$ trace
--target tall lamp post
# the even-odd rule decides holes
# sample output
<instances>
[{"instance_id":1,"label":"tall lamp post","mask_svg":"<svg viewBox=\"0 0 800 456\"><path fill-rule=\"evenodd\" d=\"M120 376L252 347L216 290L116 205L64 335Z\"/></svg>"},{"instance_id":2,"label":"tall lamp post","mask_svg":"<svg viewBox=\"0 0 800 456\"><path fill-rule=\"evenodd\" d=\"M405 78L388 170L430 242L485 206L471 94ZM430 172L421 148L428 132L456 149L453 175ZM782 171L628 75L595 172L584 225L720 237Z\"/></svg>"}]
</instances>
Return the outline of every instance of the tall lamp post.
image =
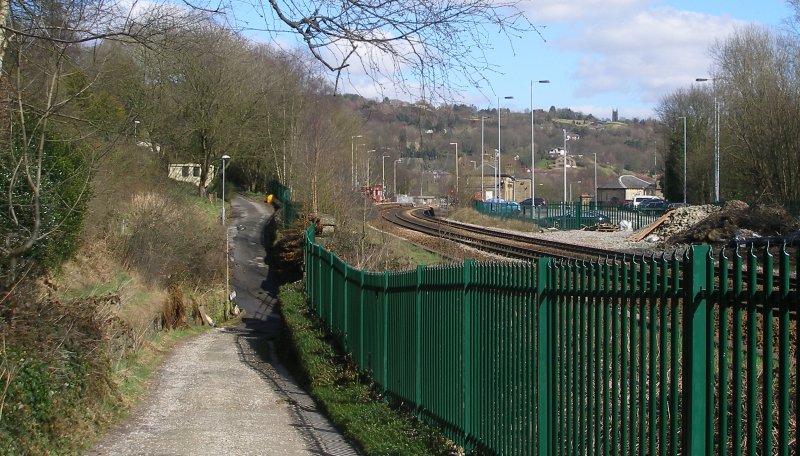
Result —
<instances>
[{"instance_id":1,"label":"tall lamp post","mask_svg":"<svg viewBox=\"0 0 800 456\"><path fill-rule=\"evenodd\" d=\"M500 97L498 96L498 137L497 160L497 171L496 169L497 177L497 188L499 194L500 192L500 185L502 185L501 178L501 130L500 126L501 112ZM505 96L504 99L513 99L513 96Z\"/></svg>"},{"instance_id":2,"label":"tall lamp post","mask_svg":"<svg viewBox=\"0 0 800 456\"><path fill-rule=\"evenodd\" d=\"M137 128L140 123L140 121L138 120L134 120L134 139L138 138L137 137Z\"/></svg>"},{"instance_id":3,"label":"tall lamp post","mask_svg":"<svg viewBox=\"0 0 800 456\"><path fill-rule=\"evenodd\" d=\"M534 82L532 79L531 84L531 168L530 172L531 176L531 208L535 207L535 176L534 172L535 164L535 153L534 130L534 109L533 102ZM535 82L538 82L540 84L545 84L551 82L548 80L539 80Z\"/></svg>"},{"instance_id":4,"label":"tall lamp post","mask_svg":"<svg viewBox=\"0 0 800 456\"><path fill-rule=\"evenodd\" d=\"M226 218L225 195L225 175L226 161L231 158L228 154L221 156L222 166L222 214L221 212L222 220L222 224L225 225L226 223Z\"/></svg>"},{"instance_id":5,"label":"tall lamp post","mask_svg":"<svg viewBox=\"0 0 800 456\"><path fill-rule=\"evenodd\" d=\"M456 186L455 184L456 197L458 196L459 192L459 180L458 159L458 143L456 142L451 142L450 145L454 145L455 147L455 166Z\"/></svg>"},{"instance_id":6,"label":"tall lamp post","mask_svg":"<svg viewBox=\"0 0 800 456\"><path fill-rule=\"evenodd\" d=\"M226 154L221 157L222 165L222 223L225 233L225 254L226 276L226 286L225 291L226 295L226 299L230 300L229 283L229 237L226 224L225 189L225 182L226 184L225 175L226 161L232 158Z\"/></svg>"},{"instance_id":7,"label":"tall lamp post","mask_svg":"<svg viewBox=\"0 0 800 456\"><path fill-rule=\"evenodd\" d=\"M354 153L355 147L354 138L363 138L363 135L352 135L351 138L351 185L354 189L356 186L356 170L354 158Z\"/></svg>"},{"instance_id":8,"label":"tall lamp post","mask_svg":"<svg viewBox=\"0 0 800 456\"><path fill-rule=\"evenodd\" d=\"M401 162L401 159L395 159L393 165L394 165L393 180L393 194L396 199L397 195L397 163Z\"/></svg>"},{"instance_id":9,"label":"tall lamp post","mask_svg":"<svg viewBox=\"0 0 800 456\"><path fill-rule=\"evenodd\" d=\"M481 116L481 200L484 200L486 196L485 192L484 179L484 154L485 150L484 135L484 121L486 118L485 116Z\"/></svg>"},{"instance_id":10,"label":"tall lamp post","mask_svg":"<svg viewBox=\"0 0 800 456\"><path fill-rule=\"evenodd\" d=\"M598 199L597 172L597 154L598 153L594 152L594 193L595 209L599 208L598 207Z\"/></svg>"},{"instance_id":11,"label":"tall lamp post","mask_svg":"<svg viewBox=\"0 0 800 456\"><path fill-rule=\"evenodd\" d=\"M683 120L683 203L686 204L687 202L687 116L682 116L677 118Z\"/></svg>"},{"instance_id":12,"label":"tall lamp post","mask_svg":"<svg viewBox=\"0 0 800 456\"><path fill-rule=\"evenodd\" d=\"M385 193L385 186L386 188L385 181L385 159L389 157L388 155L383 154L382 157L382 186L384 190L383 190Z\"/></svg>"},{"instance_id":13,"label":"tall lamp post","mask_svg":"<svg viewBox=\"0 0 800 456\"><path fill-rule=\"evenodd\" d=\"M564 146L563 169L563 180L564 184L563 195L563 201L566 202L567 200L567 142L568 138L567 134L566 129L563 129L563 142Z\"/></svg>"},{"instance_id":14,"label":"tall lamp post","mask_svg":"<svg viewBox=\"0 0 800 456\"><path fill-rule=\"evenodd\" d=\"M369 190L370 184L370 154L374 152L375 152L374 148L373 150L368 150L366 151L367 155L366 178L365 176L365 185Z\"/></svg>"},{"instance_id":15,"label":"tall lamp post","mask_svg":"<svg viewBox=\"0 0 800 456\"><path fill-rule=\"evenodd\" d=\"M719 138L719 108L716 89L716 78L696 78L696 82L703 82L712 81L712 88L714 104L714 178L715 198L715 202L720 202L720 161Z\"/></svg>"}]
</instances>

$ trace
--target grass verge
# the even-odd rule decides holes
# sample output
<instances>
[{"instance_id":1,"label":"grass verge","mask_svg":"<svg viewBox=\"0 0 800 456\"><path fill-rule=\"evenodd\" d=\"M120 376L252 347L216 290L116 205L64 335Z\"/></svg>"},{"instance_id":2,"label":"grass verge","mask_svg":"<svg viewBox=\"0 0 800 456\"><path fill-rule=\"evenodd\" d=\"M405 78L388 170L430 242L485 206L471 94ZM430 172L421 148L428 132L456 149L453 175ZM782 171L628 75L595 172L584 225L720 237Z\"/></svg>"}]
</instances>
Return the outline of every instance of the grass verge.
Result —
<instances>
[{"instance_id":1,"label":"grass verge","mask_svg":"<svg viewBox=\"0 0 800 456\"><path fill-rule=\"evenodd\" d=\"M374 228L367 231L367 240L372 246L379 247L385 247L388 251L388 257L392 259L391 263L398 270L412 269L419 265L432 265L445 263L449 262L449 259L407 241Z\"/></svg>"},{"instance_id":2,"label":"grass verge","mask_svg":"<svg viewBox=\"0 0 800 456\"><path fill-rule=\"evenodd\" d=\"M525 220L505 219L483 215L471 208L460 208L448 216L448 218L458 221L490 227L494 227L499 228L524 232L539 232L542 230L535 224Z\"/></svg>"},{"instance_id":3,"label":"grass verge","mask_svg":"<svg viewBox=\"0 0 800 456\"><path fill-rule=\"evenodd\" d=\"M436 455L455 454L453 444L434 428L421 422L404 409L391 407L371 386L360 381L360 376L345 356L336 349L320 324L308 310L304 293L299 283L281 286L280 298L285 328L281 342L281 354L291 354L292 358L286 362L300 381L304 382L311 395L320 403L335 426L356 442L364 453L370 455Z\"/></svg>"}]
</instances>

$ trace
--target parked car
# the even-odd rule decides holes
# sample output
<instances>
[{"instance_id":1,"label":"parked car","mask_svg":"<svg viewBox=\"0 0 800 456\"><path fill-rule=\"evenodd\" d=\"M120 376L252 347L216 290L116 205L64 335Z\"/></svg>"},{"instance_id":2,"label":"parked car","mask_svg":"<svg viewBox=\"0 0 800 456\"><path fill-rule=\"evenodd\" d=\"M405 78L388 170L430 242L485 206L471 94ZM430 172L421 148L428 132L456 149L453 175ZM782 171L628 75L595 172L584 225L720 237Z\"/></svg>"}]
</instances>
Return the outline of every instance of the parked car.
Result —
<instances>
[{"instance_id":1,"label":"parked car","mask_svg":"<svg viewBox=\"0 0 800 456\"><path fill-rule=\"evenodd\" d=\"M581 211L579 215L573 211L569 211L561 215L547 217L538 222L543 226L550 227L573 228L579 228L582 226L589 226L606 223L610 223L610 218L606 215L597 211Z\"/></svg>"},{"instance_id":2,"label":"parked car","mask_svg":"<svg viewBox=\"0 0 800 456\"><path fill-rule=\"evenodd\" d=\"M639 210L646 210L651 211L664 210L669 208L669 202L659 199L649 200L641 203L638 207Z\"/></svg>"},{"instance_id":3,"label":"parked car","mask_svg":"<svg viewBox=\"0 0 800 456\"><path fill-rule=\"evenodd\" d=\"M535 200L535 206L542 206L546 205L546 201L542 198L536 197ZM532 204L532 199L530 198L526 198L528 199L525 199L519 203L522 206L531 206Z\"/></svg>"},{"instance_id":4,"label":"parked car","mask_svg":"<svg viewBox=\"0 0 800 456\"><path fill-rule=\"evenodd\" d=\"M661 198L655 196L649 195L635 195L632 200L632 204L633 208L637 208L642 204L655 200L661 200Z\"/></svg>"}]
</instances>

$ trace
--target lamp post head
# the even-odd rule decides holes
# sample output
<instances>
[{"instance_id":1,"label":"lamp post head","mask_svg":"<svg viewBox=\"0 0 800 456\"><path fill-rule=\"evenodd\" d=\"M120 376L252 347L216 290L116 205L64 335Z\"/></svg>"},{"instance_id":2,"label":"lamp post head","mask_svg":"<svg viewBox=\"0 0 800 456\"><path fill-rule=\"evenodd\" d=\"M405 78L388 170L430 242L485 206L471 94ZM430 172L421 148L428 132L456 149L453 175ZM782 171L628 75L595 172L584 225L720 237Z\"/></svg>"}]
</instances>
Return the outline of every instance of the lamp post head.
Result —
<instances>
[{"instance_id":1,"label":"lamp post head","mask_svg":"<svg viewBox=\"0 0 800 456\"><path fill-rule=\"evenodd\" d=\"M511 96L506 96L502 98L506 99L512 99L515 97Z\"/></svg>"},{"instance_id":2,"label":"lamp post head","mask_svg":"<svg viewBox=\"0 0 800 456\"><path fill-rule=\"evenodd\" d=\"M222 161L227 160L231 158L229 155L226 154L221 157Z\"/></svg>"},{"instance_id":3,"label":"lamp post head","mask_svg":"<svg viewBox=\"0 0 800 456\"><path fill-rule=\"evenodd\" d=\"M358 135L351 136L351 140L355 138L361 138L364 136L360 134Z\"/></svg>"},{"instance_id":4,"label":"lamp post head","mask_svg":"<svg viewBox=\"0 0 800 456\"><path fill-rule=\"evenodd\" d=\"M705 82L709 80L708 78L696 78L695 81L698 82Z\"/></svg>"},{"instance_id":5,"label":"lamp post head","mask_svg":"<svg viewBox=\"0 0 800 456\"><path fill-rule=\"evenodd\" d=\"M550 80L539 80L538 83L543 84L550 83Z\"/></svg>"}]
</instances>

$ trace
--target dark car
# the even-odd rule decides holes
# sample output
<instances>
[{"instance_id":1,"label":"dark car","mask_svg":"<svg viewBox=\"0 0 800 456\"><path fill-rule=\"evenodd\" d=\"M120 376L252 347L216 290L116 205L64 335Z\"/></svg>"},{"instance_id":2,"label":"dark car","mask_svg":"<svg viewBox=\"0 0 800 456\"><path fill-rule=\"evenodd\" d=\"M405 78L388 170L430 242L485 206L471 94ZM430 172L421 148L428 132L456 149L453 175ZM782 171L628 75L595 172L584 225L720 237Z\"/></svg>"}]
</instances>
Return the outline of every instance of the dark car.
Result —
<instances>
[{"instance_id":1,"label":"dark car","mask_svg":"<svg viewBox=\"0 0 800 456\"><path fill-rule=\"evenodd\" d=\"M584 226L591 226L599 224L610 223L610 218L605 214L595 211L581 211L579 215L572 211L568 211L561 215L553 216L541 219L540 225L550 227L558 227L564 229L573 229L580 228Z\"/></svg>"},{"instance_id":2,"label":"dark car","mask_svg":"<svg viewBox=\"0 0 800 456\"><path fill-rule=\"evenodd\" d=\"M546 205L546 201L542 198L537 197L536 199L535 197L535 206L542 206ZM519 203L522 206L531 206L532 204L532 199L530 198L526 198L528 199L525 199Z\"/></svg>"},{"instance_id":3,"label":"dark car","mask_svg":"<svg viewBox=\"0 0 800 456\"><path fill-rule=\"evenodd\" d=\"M664 210L669 208L669 203L666 201L658 199L650 200L641 203L638 207L639 210L646 211L653 211Z\"/></svg>"}]
</instances>

